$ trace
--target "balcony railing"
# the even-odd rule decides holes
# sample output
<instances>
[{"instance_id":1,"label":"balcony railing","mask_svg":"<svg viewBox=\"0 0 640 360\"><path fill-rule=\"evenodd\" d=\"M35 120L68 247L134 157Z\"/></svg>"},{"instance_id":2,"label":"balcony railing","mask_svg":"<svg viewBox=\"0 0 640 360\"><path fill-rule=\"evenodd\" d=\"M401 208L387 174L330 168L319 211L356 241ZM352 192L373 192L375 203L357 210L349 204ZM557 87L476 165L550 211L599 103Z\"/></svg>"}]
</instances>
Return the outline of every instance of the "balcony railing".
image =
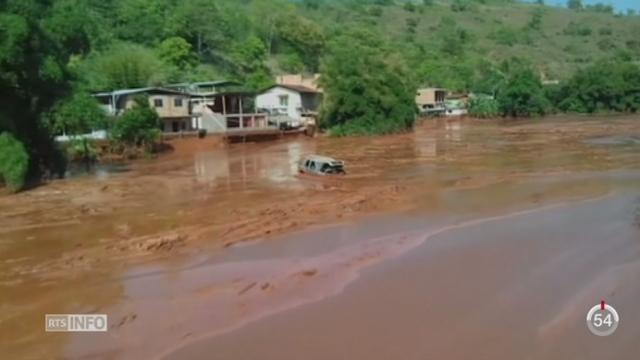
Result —
<instances>
[{"instance_id":1,"label":"balcony railing","mask_svg":"<svg viewBox=\"0 0 640 360\"><path fill-rule=\"evenodd\" d=\"M253 113L251 114L230 114L224 115L227 129L231 129L235 130L242 129L261 129L276 128L276 124L269 124L268 118L267 114Z\"/></svg>"}]
</instances>

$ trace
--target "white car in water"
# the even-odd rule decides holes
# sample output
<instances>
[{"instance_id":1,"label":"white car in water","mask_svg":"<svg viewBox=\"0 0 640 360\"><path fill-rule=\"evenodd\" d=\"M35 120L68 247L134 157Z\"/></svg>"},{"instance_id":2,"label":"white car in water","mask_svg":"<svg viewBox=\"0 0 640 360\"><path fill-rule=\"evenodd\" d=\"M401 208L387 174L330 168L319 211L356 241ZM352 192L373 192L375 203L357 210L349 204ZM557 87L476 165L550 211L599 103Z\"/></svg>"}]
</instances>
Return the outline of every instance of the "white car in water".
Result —
<instances>
[{"instance_id":1,"label":"white car in water","mask_svg":"<svg viewBox=\"0 0 640 360\"><path fill-rule=\"evenodd\" d=\"M317 175L340 174L345 174L344 165L344 161L338 160L328 157L316 155L310 155L302 158L298 164L298 168L300 173L304 173Z\"/></svg>"}]
</instances>

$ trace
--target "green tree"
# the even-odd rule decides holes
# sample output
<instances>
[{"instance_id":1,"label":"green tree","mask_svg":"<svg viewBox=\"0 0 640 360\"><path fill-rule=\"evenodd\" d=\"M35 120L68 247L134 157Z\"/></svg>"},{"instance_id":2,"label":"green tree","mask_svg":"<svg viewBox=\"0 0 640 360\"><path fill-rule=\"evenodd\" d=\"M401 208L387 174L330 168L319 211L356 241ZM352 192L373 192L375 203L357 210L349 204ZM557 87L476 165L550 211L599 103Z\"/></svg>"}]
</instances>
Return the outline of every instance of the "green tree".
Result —
<instances>
[{"instance_id":1,"label":"green tree","mask_svg":"<svg viewBox=\"0 0 640 360\"><path fill-rule=\"evenodd\" d=\"M591 11L604 13L613 14L614 10L613 6L601 3L597 3L595 4L586 6L586 9Z\"/></svg>"},{"instance_id":2,"label":"green tree","mask_svg":"<svg viewBox=\"0 0 640 360\"><path fill-rule=\"evenodd\" d=\"M563 33L566 35L575 36L587 36L591 35L592 31L591 27L590 27L586 24L582 24L572 21L563 29Z\"/></svg>"},{"instance_id":3,"label":"green tree","mask_svg":"<svg viewBox=\"0 0 640 360\"><path fill-rule=\"evenodd\" d=\"M382 134L403 131L413 126L416 114L415 98L416 86L412 82L405 63L397 56L372 32L354 31L338 37L332 42L322 65L322 75L320 80L325 95L321 116L322 126L329 128L332 135L351 135Z\"/></svg>"},{"instance_id":4,"label":"green tree","mask_svg":"<svg viewBox=\"0 0 640 360\"><path fill-rule=\"evenodd\" d=\"M539 31L542 30L542 22L544 14L544 10L541 8L536 8L538 9L534 9L531 13L531 18L527 25L529 29L535 30Z\"/></svg>"},{"instance_id":5,"label":"green tree","mask_svg":"<svg viewBox=\"0 0 640 360\"><path fill-rule=\"evenodd\" d=\"M111 21L102 13L101 8L96 6L94 0L59 0L53 2L50 14L42 20L43 26L50 35L53 40L72 54L87 54L93 49L99 48L111 41L113 36L110 30L112 26Z\"/></svg>"},{"instance_id":6,"label":"green tree","mask_svg":"<svg viewBox=\"0 0 640 360\"><path fill-rule=\"evenodd\" d=\"M262 39L267 49L267 54L270 56L273 52L274 48L277 48L278 42L283 21L295 15L295 7L291 2L283 0L253 0L252 5L249 10L251 22L257 33L257 36Z\"/></svg>"},{"instance_id":7,"label":"green tree","mask_svg":"<svg viewBox=\"0 0 640 360\"><path fill-rule=\"evenodd\" d=\"M503 85L498 89L497 98L502 113L507 116L518 117L522 116L543 115L550 109L550 103L546 96L540 80L536 74L531 68L521 65L517 65L508 75Z\"/></svg>"},{"instance_id":8,"label":"green tree","mask_svg":"<svg viewBox=\"0 0 640 360\"><path fill-rule=\"evenodd\" d=\"M403 6L404 10L410 12L415 12L416 10L416 5L411 2L405 2Z\"/></svg>"},{"instance_id":9,"label":"green tree","mask_svg":"<svg viewBox=\"0 0 640 360\"><path fill-rule=\"evenodd\" d=\"M192 51L192 46L184 39L180 37L171 37L161 42L158 47L158 54L160 58L168 64L176 67L180 70L190 69L198 64L198 59Z\"/></svg>"},{"instance_id":10,"label":"green tree","mask_svg":"<svg viewBox=\"0 0 640 360\"><path fill-rule=\"evenodd\" d=\"M252 36L235 46L231 53L231 58L236 67L236 75L247 83L248 87L254 89L261 89L268 86L272 83L269 70L266 64L267 55L265 46L259 38Z\"/></svg>"},{"instance_id":11,"label":"green tree","mask_svg":"<svg viewBox=\"0 0 640 360\"><path fill-rule=\"evenodd\" d=\"M616 60L606 60L587 67L576 72L574 76L561 88L557 100L559 108L564 111L568 111L592 113L604 111L633 112L640 110L640 89L637 85L640 81L640 68L634 63Z\"/></svg>"},{"instance_id":12,"label":"green tree","mask_svg":"<svg viewBox=\"0 0 640 360\"><path fill-rule=\"evenodd\" d=\"M168 77L166 68L156 53L152 50L139 45L126 44L115 44L101 52L92 55L91 58L81 65L80 74L89 89L117 89L142 87L160 84L164 82Z\"/></svg>"},{"instance_id":13,"label":"green tree","mask_svg":"<svg viewBox=\"0 0 640 360\"><path fill-rule=\"evenodd\" d=\"M210 56L215 56L220 49L231 45L233 41L246 33L245 29L250 27L240 10L223 6L220 2L208 0L182 0L178 2L174 11L170 18L170 26L175 34L184 38L191 43L195 50L201 57L206 54Z\"/></svg>"},{"instance_id":14,"label":"green tree","mask_svg":"<svg viewBox=\"0 0 640 360\"><path fill-rule=\"evenodd\" d=\"M407 32L410 34L415 34L418 24L418 20L414 18L407 18L406 23Z\"/></svg>"},{"instance_id":15,"label":"green tree","mask_svg":"<svg viewBox=\"0 0 640 360\"><path fill-rule=\"evenodd\" d=\"M116 32L121 39L148 45L154 45L162 39L166 38L169 30L166 23L167 19L172 12L171 2L164 0L119 0L115 3L117 23Z\"/></svg>"},{"instance_id":16,"label":"green tree","mask_svg":"<svg viewBox=\"0 0 640 360\"><path fill-rule=\"evenodd\" d=\"M496 117L500 115L500 105L496 100L489 96L475 96L470 100L468 108L469 114L474 117L481 118L492 118Z\"/></svg>"},{"instance_id":17,"label":"green tree","mask_svg":"<svg viewBox=\"0 0 640 360\"><path fill-rule=\"evenodd\" d=\"M81 92L77 92L70 97L62 101L54 107L51 117L53 121L53 127L56 132L72 135L84 134L96 129L104 129L106 125L106 116L105 112L100 106L97 100L88 94Z\"/></svg>"},{"instance_id":18,"label":"green tree","mask_svg":"<svg viewBox=\"0 0 640 360\"><path fill-rule=\"evenodd\" d=\"M569 9L576 10L582 10L583 8L582 0L568 0L567 2L567 6Z\"/></svg>"},{"instance_id":19,"label":"green tree","mask_svg":"<svg viewBox=\"0 0 640 360\"><path fill-rule=\"evenodd\" d=\"M455 91L468 91L473 80L474 70L474 64L467 61L452 61L444 56L442 57L427 57L419 66L417 70L417 76L419 81L424 84L434 87L440 87Z\"/></svg>"},{"instance_id":20,"label":"green tree","mask_svg":"<svg viewBox=\"0 0 640 360\"><path fill-rule=\"evenodd\" d=\"M11 191L18 191L24 187L29 166L29 156L23 144L14 137L9 132L2 132L0 135L0 183L4 183L7 188Z\"/></svg>"},{"instance_id":21,"label":"green tree","mask_svg":"<svg viewBox=\"0 0 640 360\"><path fill-rule=\"evenodd\" d=\"M29 168L28 175L34 178L38 177L44 172L59 174L64 173L64 160L61 153L55 144L43 120L43 114L47 113L56 101L67 93L69 75L65 68L69 55L52 41L42 26L41 17L49 11L49 4L44 2L8 0L0 3L0 105L0 133L7 132L25 146L29 159Z\"/></svg>"},{"instance_id":22,"label":"green tree","mask_svg":"<svg viewBox=\"0 0 640 360\"><path fill-rule=\"evenodd\" d=\"M148 98L143 96L136 98L134 107L125 111L123 115L116 119L110 132L111 138L118 142L128 145L135 146L143 146L148 147L160 136L159 123L159 117L156 111L149 106Z\"/></svg>"},{"instance_id":23,"label":"green tree","mask_svg":"<svg viewBox=\"0 0 640 360\"><path fill-rule=\"evenodd\" d=\"M468 0L453 0L453 1L450 6L452 11L457 12L462 12L470 10L471 6L471 2Z\"/></svg>"},{"instance_id":24,"label":"green tree","mask_svg":"<svg viewBox=\"0 0 640 360\"><path fill-rule=\"evenodd\" d=\"M78 92L72 96L62 101L54 108L50 117L53 121L53 128L55 132L74 136L88 133L93 130L101 129L105 129L107 123L106 114L97 101L87 93ZM85 137L72 139L72 145L68 148L73 150L71 156L82 159L87 162L95 159L96 153L89 140Z\"/></svg>"},{"instance_id":25,"label":"green tree","mask_svg":"<svg viewBox=\"0 0 640 360\"><path fill-rule=\"evenodd\" d=\"M319 65L318 60L323 52L325 43L325 36L322 28L314 22L306 18L299 16L290 16L280 19L277 25L277 30L279 35L279 39L285 44L293 48L299 54L310 71L316 71Z\"/></svg>"},{"instance_id":26,"label":"green tree","mask_svg":"<svg viewBox=\"0 0 640 360\"><path fill-rule=\"evenodd\" d=\"M304 63L301 57L297 53L285 54L280 61L280 65L283 70L290 73L300 73L304 71Z\"/></svg>"},{"instance_id":27,"label":"green tree","mask_svg":"<svg viewBox=\"0 0 640 360\"><path fill-rule=\"evenodd\" d=\"M458 26L454 18L452 17L444 17L441 19L438 33L441 40L441 51L447 55L452 56L461 56L465 52L465 48L469 46L472 40L472 37L467 30Z\"/></svg>"}]
</instances>

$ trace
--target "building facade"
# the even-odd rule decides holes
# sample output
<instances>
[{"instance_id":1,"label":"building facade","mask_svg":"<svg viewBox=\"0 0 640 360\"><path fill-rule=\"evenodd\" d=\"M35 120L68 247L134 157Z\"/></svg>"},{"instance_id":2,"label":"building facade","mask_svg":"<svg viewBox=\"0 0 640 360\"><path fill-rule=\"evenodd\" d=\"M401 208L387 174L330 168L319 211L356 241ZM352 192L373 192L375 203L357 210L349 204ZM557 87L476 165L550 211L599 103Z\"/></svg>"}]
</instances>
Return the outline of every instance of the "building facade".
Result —
<instances>
[{"instance_id":1,"label":"building facade","mask_svg":"<svg viewBox=\"0 0 640 360\"><path fill-rule=\"evenodd\" d=\"M312 117L316 115L321 101L321 94L316 90L299 85L275 85L260 93L256 98L256 106L258 110L274 116L286 116L290 121L302 123L308 117Z\"/></svg>"},{"instance_id":2,"label":"building facade","mask_svg":"<svg viewBox=\"0 0 640 360\"><path fill-rule=\"evenodd\" d=\"M444 112L445 108L445 100L448 92L444 89L436 88L420 88L417 92L415 101L420 113L424 114L435 113L440 113Z\"/></svg>"},{"instance_id":3,"label":"building facade","mask_svg":"<svg viewBox=\"0 0 640 360\"><path fill-rule=\"evenodd\" d=\"M190 99L189 95L180 91L155 87L149 87L147 88L125 89L94 94L94 96L101 104L104 110L111 116L119 116L123 114L125 110L132 108L135 104L138 97L143 96L147 98L151 108L155 109L159 116L161 121L161 130L164 132L172 132L189 131L193 130L191 118Z\"/></svg>"}]
</instances>

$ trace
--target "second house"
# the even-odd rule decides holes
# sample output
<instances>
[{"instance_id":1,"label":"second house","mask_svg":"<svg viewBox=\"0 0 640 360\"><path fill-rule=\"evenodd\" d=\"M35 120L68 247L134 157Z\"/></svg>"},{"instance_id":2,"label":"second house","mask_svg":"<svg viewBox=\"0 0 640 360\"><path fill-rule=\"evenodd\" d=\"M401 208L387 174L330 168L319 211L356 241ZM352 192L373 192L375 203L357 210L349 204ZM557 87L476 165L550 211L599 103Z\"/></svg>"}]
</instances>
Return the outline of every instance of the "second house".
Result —
<instances>
[{"instance_id":1,"label":"second house","mask_svg":"<svg viewBox=\"0 0 640 360\"><path fill-rule=\"evenodd\" d=\"M270 114L270 118L278 124L281 129L285 129L298 128L303 126L309 121L316 117L318 108L321 100L321 93L314 89L301 85L279 84L270 87L261 92L256 98L256 106L259 111L263 111Z\"/></svg>"}]
</instances>

